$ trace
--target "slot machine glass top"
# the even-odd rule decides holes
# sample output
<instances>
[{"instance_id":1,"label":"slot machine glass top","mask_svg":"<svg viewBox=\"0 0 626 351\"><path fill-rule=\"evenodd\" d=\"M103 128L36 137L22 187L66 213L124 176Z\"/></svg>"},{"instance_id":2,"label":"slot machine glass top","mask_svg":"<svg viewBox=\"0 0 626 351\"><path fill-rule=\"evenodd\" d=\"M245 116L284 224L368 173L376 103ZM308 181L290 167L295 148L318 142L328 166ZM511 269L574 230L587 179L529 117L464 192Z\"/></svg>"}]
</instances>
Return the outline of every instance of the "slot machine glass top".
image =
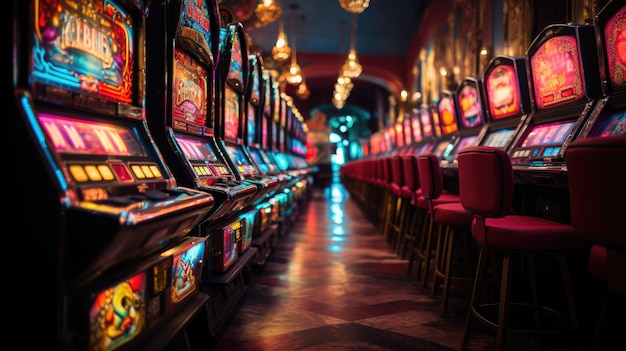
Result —
<instances>
[{"instance_id":1,"label":"slot machine glass top","mask_svg":"<svg viewBox=\"0 0 626 351\"><path fill-rule=\"evenodd\" d=\"M485 89L487 100L488 112L492 120L498 120L513 116L517 116L521 114L521 106L519 84L515 68L511 65L501 64L492 68L487 74L485 78Z\"/></svg>"},{"instance_id":2,"label":"slot machine glass top","mask_svg":"<svg viewBox=\"0 0 626 351\"><path fill-rule=\"evenodd\" d=\"M541 45L530 59L530 64L532 72L532 77L535 100L537 110L547 109L556 106L582 100L585 98L585 87L581 72L581 64L579 58L578 47L576 37L563 35L550 38Z\"/></svg>"},{"instance_id":3,"label":"slot machine glass top","mask_svg":"<svg viewBox=\"0 0 626 351\"><path fill-rule=\"evenodd\" d=\"M199 134L204 134L204 128L208 125L212 125L212 122L207 124L207 120L209 101L208 91L209 87L208 76L206 68L199 64L198 61L188 54L177 48L174 53L174 62L172 84L172 125L174 129L182 130Z\"/></svg>"},{"instance_id":4,"label":"slot machine glass top","mask_svg":"<svg viewBox=\"0 0 626 351\"><path fill-rule=\"evenodd\" d=\"M442 135L445 136L453 134L458 131L457 115L454 97L451 93L442 92L442 95L437 105L437 109L439 118L439 126L440 126Z\"/></svg>"},{"instance_id":5,"label":"slot machine glass top","mask_svg":"<svg viewBox=\"0 0 626 351\"><path fill-rule=\"evenodd\" d=\"M47 99L50 92L50 99L64 98L58 88L92 97L114 102L134 105L136 109L120 109L120 114L126 110L141 119L140 110L140 87L138 83L136 50L138 45L135 41L137 37L136 18L126 9L112 2L92 0L87 4L76 6L68 1L51 2L36 1L39 17L35 20L32 77L34 82L49 86L51 88L38 90L40 98ZM100 109L101 113L116 114L114 107L101 104L91 107ZM88 98L82 98L77 104L90 104ZM70 99L64 103L73 103Z\"/></svg>"},{"instance_id":6,"label":"slot machine glass top","mask_svg":"<svg viewBox=\"0 0 626 351\"><path fill-rule=\"evenodd\" d=\"M460 87L457 95L457 99L459 107L460 121L459 125L462 129L466 129L478 127L484 125L484 115L482 107L480 87L478 82L473 80L465 79Z\"/></svg>"},{"instance_id":7,"label":"slot machine glass top","mask_svg":"<svg viewBox=\"0 0 626 351\"><path fill-rule=\"evenodd\" d=\"M608 74L607 84L609 85L605 87L605 94L614 93L626 90L626 6L622 5L623 6L608 17L603 25L602 22L604 17L601 17L604 11L599 14L598 20L600 29L597 34L600 36L600 43L603 50L601 53L603 60L605 74ZM613 7L617 6L618 1L613 1ZM609 9L607 4L607 6L607 12Z\"/></svg>"}]
</instances>

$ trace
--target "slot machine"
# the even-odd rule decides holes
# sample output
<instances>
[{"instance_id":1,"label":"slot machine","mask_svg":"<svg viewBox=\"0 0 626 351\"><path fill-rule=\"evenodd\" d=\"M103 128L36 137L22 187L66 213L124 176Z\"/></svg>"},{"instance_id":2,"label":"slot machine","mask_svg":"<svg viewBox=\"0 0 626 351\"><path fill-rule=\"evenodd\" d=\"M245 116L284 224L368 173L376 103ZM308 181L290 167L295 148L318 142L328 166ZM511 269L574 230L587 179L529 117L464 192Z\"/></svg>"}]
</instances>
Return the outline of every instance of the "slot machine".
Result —
<instances>
[{"instance_id":1,"label":"slot machine","mask_svg":"<svg viewBox=\"0 0 626 351\"><path fill-rule=\"evenodd\" d=\"M214 207L207 217L205 227L243 208L257 189L240 181L217 142L214 112L216 86L214 75L219 57L220 23L216 2L209 0L178 0L153 6L147 21L147 53L154 61L147 66L147 86L146 113L150 131L173 173L182 184L212 195L216 201Z\"/></svg>"},{"instance_id":2,"label":"slot machine","mask_svg":"<svg viewBox=\"0 0 626 351\"><path fill-rule=\"evenodd\" d=\"M482 78L466 77L460 84L456 91L455 97L458 108L457 122L459 131L458 135L455 139L452 151L445 155L442 161L442 165L451 164L456 164L457 153L468 146L477 145L479 134L486 122L483 83Z\"/></svg>"},{"instance_id":3,"label":"slot machine","mask_svg":"<svg viewBox=\"0 0 626 351\"><path fill-rule=\"evenodd\" d=\"M526 68L527 63L525 57L498 56L491 60L483 75L487 123L481 132L479 145L498 147L508 150L514 138L527 116L531 112L530 93L528 86L528 80Z\"/></svg>"},{"instance_id":4,"label":"slot machine","mask_svg":"<svg viewBox=\"0 0 626 351\"><path fill-rule=\"evenodd\" d=\"M259 151L262 141L262 127L263 110L265 106L265 93L266 86L263 76L263 62L259 53L249 55L249 71L245 94L245 127L243 131L243 149L254 168L253 176L264 180L267 184L265 196L254 204L254 210L249 211L247 215L247 232L252 246L257 247L256 263L263 264L276 244L276 229L273 225L272 214L273 204L270 200L282 186L282 181L278 176L270 175L268 166L262 158ZM245 247L243 242L241 248ZM243 175L247 178L251 177Z\"/></svg>"},{"instance_id":5,"label":"slot machine","mask_svg":"<svg viewBox=\"0 0 626 351\"><path fill-rule=\"evenodd\" d=\"M597 103L581 130L577 138L592 136L626 135L626 29L626 5L617 1L611 1L602 8L595 17L594 22L596 29L602 79L602 86L603 96Z\"/></svg>"},{"instance_id":6,"label":"slot machine","mask_svg":"<svg viewBox=\"0 0 626 351\"><path fill-rule=\"evenodd\" d=\"M33 338L33 329L27 326L30 336L20 340L21 346L34 342L58 349L79 349L102 350L152 348L155 342L163 346L178 338L187 318L201 309L207 299L206 294L199 293L194 274L204 265L201 256L186 256L193 269L183 286L172 281L184 251L202 251L204 239L191 236L194 229L213 207L214 199L211 195L180 185L169 169L147 128L144 109L146 56L144 51L146 3L139 1L86 0L81 2L61 1L52 2L32 1L13 2L13 39L6 51L12 54L12 87L14 100L9 104L15 143L20 152L7 158L25 164L13 184L23 190L20 195L29 200L28 214L32 223L28 238L31 243L15 260L21 274L11 282L20 286L21 314L32 320L49 327ZM24 247L25 235L15 235L16 247Z\"/></svg>"},{"instance_id":7,"label":"slot machine","mask_svg":"<svg viewBox=\"0 0 626 351\"><path fill-rule=\"evenodd\" d=\"M459 137L458 114L456 95L456 91L443 90L440 94L440 98L435 104L437 120L433 121L440 132L436 145L433 147L432 152L439 157L440 160L444 160L448 158L454 147Z\"/></svg>"},{"instance_id":8,"label":"slot machine","mask_svg":"<svg viewBox=\"0 0 626 351\"><path fill-rule=\"evenodd\" d=\"M595 33L595 28L589 25L571 24L554 24L544 28L531 44L527 51L529 86L533 110L525 119L508 151L514 168L516 187L526 194L526 200L518 205L521 212L562 222L569 222L569 210L567 188L567 178L564 155L568 145L576 136L601 94L601 84Z\"/></svg>"},{"instance_id":9,"label":"slot machine","mask_svg":"<svg viewBox=\"0 0 626 351\"><path fill-rule=\"evenodd\" d=\"M245 95L250 79L249 50L245 32L241 23L231 23L221 28L221 60L216 74L217 88L217 102L216 106L217 126L217 139L220 147L226 155L232 167L240 180L256 187L257 191L249 200L247 205L254 205L263 200L265 196L276 184L274 179L261 176L256 169L254 162L244 146L245 141L246 117L249 107Z\"/></svg>"},{"instance_id":10,"label":"slot machine","mask_svg":"<svg viewBox=\"0 0 626 351\"><path fill-rule=\"evenodd\" d=\"M424 103L420 105L418 114L412 118L412 128L414 132L414 139L417 141L415 155L419 155L426 152L432 152L438 141L438 136L435 131L433 113L435 107L430 104ZM415 134L417 130L421 131L419 135Z\"/></svg>"}]
</instances>

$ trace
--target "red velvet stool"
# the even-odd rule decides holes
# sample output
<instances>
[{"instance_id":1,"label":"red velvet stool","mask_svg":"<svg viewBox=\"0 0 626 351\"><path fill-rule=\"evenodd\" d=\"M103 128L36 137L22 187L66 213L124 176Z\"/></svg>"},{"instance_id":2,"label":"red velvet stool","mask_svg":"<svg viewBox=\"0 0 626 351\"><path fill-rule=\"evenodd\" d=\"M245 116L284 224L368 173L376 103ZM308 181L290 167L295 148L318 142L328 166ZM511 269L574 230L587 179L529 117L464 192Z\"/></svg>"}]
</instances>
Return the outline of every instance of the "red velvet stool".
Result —
<instances>
[{"instance_id":1,"label":"red velvet stool","mask_svg":"<svg viewBox=\"0 0 626 351\"><path fill-rule=\"evenodd\" d=\"M434 220L434 207L440 204L449 203L460 203L460 196L453 194L443 193L443 177L441 171L440 162L438 156L432 153L429 152L420 154L417 158L419 176L421 187L421 195L417 199L417 205L418 211L425 213L420 241L414 248L417 263L418 273L418 280L422 275L422 286L426 287L428 283L431 259L437 255L433 243L433 229L437 224Z\"/></svg>"},{"instance_id":2,"label":"red velvet stool","mask_svg":"<svg viewBox=\"0 0 626 351\"><path fill-rule=\"evenodd\" d=\"M624 315L615 310L617 300L626 298L626 229L625 216L626 187L623 183L626 179L626 136L612 136L610 137L592 137L576 140L570 144L565 154L568 176L568 182L572 223L577 234L592 242L588 260L588 269L592 277L598 279L604 286L606 293L598 318L595 333L591 347L592 351L609 349L611 345L607 344L607 327L617 331L618 326L622 327L621 332L626 331L624 319ZM618 331L614 337L622 343L624 335ZM609 323L611 315L622 323Z\"/></svg>"},{"instance_id":3,"label":"red velvet stool","mask_svg":"<svg viewBox=\"0 0 626 351\"><path fill-rule=\"evenodd\" d=\"M530 342L531 347L540 349L545 336L563 336L559 343L571 342L571 348L580 347L579 326L575 299L567 257L567 253L578 252L588 247L588 243L575 233L573 226L537 217L509 214L513 204L514 175L510 157L503 149L483 146L472 146L464 149L458 153L459 185L462 206L476 216L470 230L480 248L477 270L461 348L466 349L478 322L496 332L496 350L503 350L512 346L511 337L515 336L514 343ZM489 255L501 264L495 269L502 273L496 278L499 282L499 299L491 302L483 293L489 266L486 261ZM561 284L551 281L550 289L542 289L538 287L544 272L552 272L551 268L557 268L557 276L561 278ZM535 262L542 262L543 266L537 268ZM539 290L553 295L539 294ZM558 267L550 266L555 261Z\"/></svg>"},{"instance_id":4,"label":"red velvet stool","mask_svg":"<svg viewBox=\"0 0 626 351\"><path fill-rule=\"evenodd\" d=\"M438 157L433 153L418 156L419 171L423 185L422 195L429 208L431 231L434 224L437 228L437 239L434 248L434 259L433 276L431 288L431 296L435 297L441 288L440 314L444 316L447 311L450 284L451 280L465 280L473 281L475 261L472 257L471 238L470 229L474 216L465 210L460 203L460 197L449 194L441 195L443 180ZM460 274L459 268L463 268L464 274ZM432 232L428 234L432 237Z\"/></svg>"}]
</instances>

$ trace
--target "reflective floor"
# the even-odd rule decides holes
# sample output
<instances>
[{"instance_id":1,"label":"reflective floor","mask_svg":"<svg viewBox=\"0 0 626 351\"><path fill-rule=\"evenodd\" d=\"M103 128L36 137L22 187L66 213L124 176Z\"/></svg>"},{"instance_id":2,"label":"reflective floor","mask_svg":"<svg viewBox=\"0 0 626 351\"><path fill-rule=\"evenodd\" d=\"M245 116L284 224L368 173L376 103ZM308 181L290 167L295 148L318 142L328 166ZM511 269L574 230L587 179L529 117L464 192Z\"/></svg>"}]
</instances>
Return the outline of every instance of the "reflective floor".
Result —
<instances>
[{"instance_id":1,"label":"reflective floor","mask_svg":"<svg viewBox=\"0 0 626 351\"><path fill-rule=\"evenodd\" d=\"M298 218L264 265L254 276L245 299L222 334L210 350L219 351L331 350L335 351L352 350L459 350L467 311L470 287L458 288L451 293L447 317L439 316L439 298L429 297L429 290L425 289L406 273L408 261L397 255L374 226L363 214L341 185L335 183L326 188L313 190L307 203L300 209ZM492 335L478 331L473 333L469 350L494 350L494 340ZM567 346L556 349L565 350L576 348Z\"/></svg>"}]
</instances>

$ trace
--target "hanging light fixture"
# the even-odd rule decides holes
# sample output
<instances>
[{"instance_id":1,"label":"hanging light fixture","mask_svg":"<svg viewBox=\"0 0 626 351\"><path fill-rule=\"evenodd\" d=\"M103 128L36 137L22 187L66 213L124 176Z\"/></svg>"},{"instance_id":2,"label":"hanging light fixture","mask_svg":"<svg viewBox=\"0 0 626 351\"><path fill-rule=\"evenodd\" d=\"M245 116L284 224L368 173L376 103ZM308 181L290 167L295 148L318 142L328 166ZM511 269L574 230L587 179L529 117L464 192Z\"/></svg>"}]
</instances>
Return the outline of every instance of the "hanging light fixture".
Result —
<instances>
[{"instance_id":1,"label":"hanging light fixture","mask_svg":"<svg viewBox=\"0 0 626 351\"><path fill-rule=\"evenodd\" d=\"M255 9L255 15L261 22L266 23L270 23L275 21L279 18L282 13L282 8L279 0L260 0Z\"/></svg>"},{"instance_id":2,"label":"hanging light fixture","mask_svg":"<svg viewBox=\"0 0 626 351\"><path fill-rule=\"evenodd\" d=\"M292 47L291 64L288 71L286 75L286 79L289 84L295 85L299 85L303 79L300 66L298 64L296 58L296 24L295 11L299 5L296 4L291 4L292 14Z\"/></svg>"},{"instance_id":3,"label":"hanging light fixture","mask_svg":"<svg viewBox=\"0 0 626 351\"><path fill-rule=\"evenodd\" d=\"M284 32L284 27L283 18L284 17L280 16L279 23L279 32L276 43L271 52L273 59L280 62L284 62L290 57L291 53L291 49L288 45L287 38Z\"/></svg>"},{"instance_id":4,"label":"hanging light fixture","mask_svg":"<svg viewBox=\"0 0 626 351\"><path fill-rule=\"evenodd\" d=\"M310 97L310 93L311 93L306 83L306 81L303 76L302 81L298 86L298 87L296 91L296 95L299 99L304 100L308 99Z\"/></svg>"},{"instance_id":5,"label":"hanging light fixture","mask_svg":"<svg viewBox=\"0 0 626 351\"><path fill-rule=\"evenodd\" d=\"M369 6L370 0L338 0L338 1L340 5L343 9L352 13L360 13L362 12Z\"/></svg>"},{"instance_id":6,"label":"hanging light fixture","mask_svg":"<svg viewBox=\"0 0 626 351\"><path fill-rule=\"evenodd\" d=\"M347 58L341 69L342 74L347 77L354 78L358 77L362 72L362 67L359 62L355 46L356 36L356 28L357 24L356 13L351 13L351 43Z\"/></svg>"}]
</instances>

